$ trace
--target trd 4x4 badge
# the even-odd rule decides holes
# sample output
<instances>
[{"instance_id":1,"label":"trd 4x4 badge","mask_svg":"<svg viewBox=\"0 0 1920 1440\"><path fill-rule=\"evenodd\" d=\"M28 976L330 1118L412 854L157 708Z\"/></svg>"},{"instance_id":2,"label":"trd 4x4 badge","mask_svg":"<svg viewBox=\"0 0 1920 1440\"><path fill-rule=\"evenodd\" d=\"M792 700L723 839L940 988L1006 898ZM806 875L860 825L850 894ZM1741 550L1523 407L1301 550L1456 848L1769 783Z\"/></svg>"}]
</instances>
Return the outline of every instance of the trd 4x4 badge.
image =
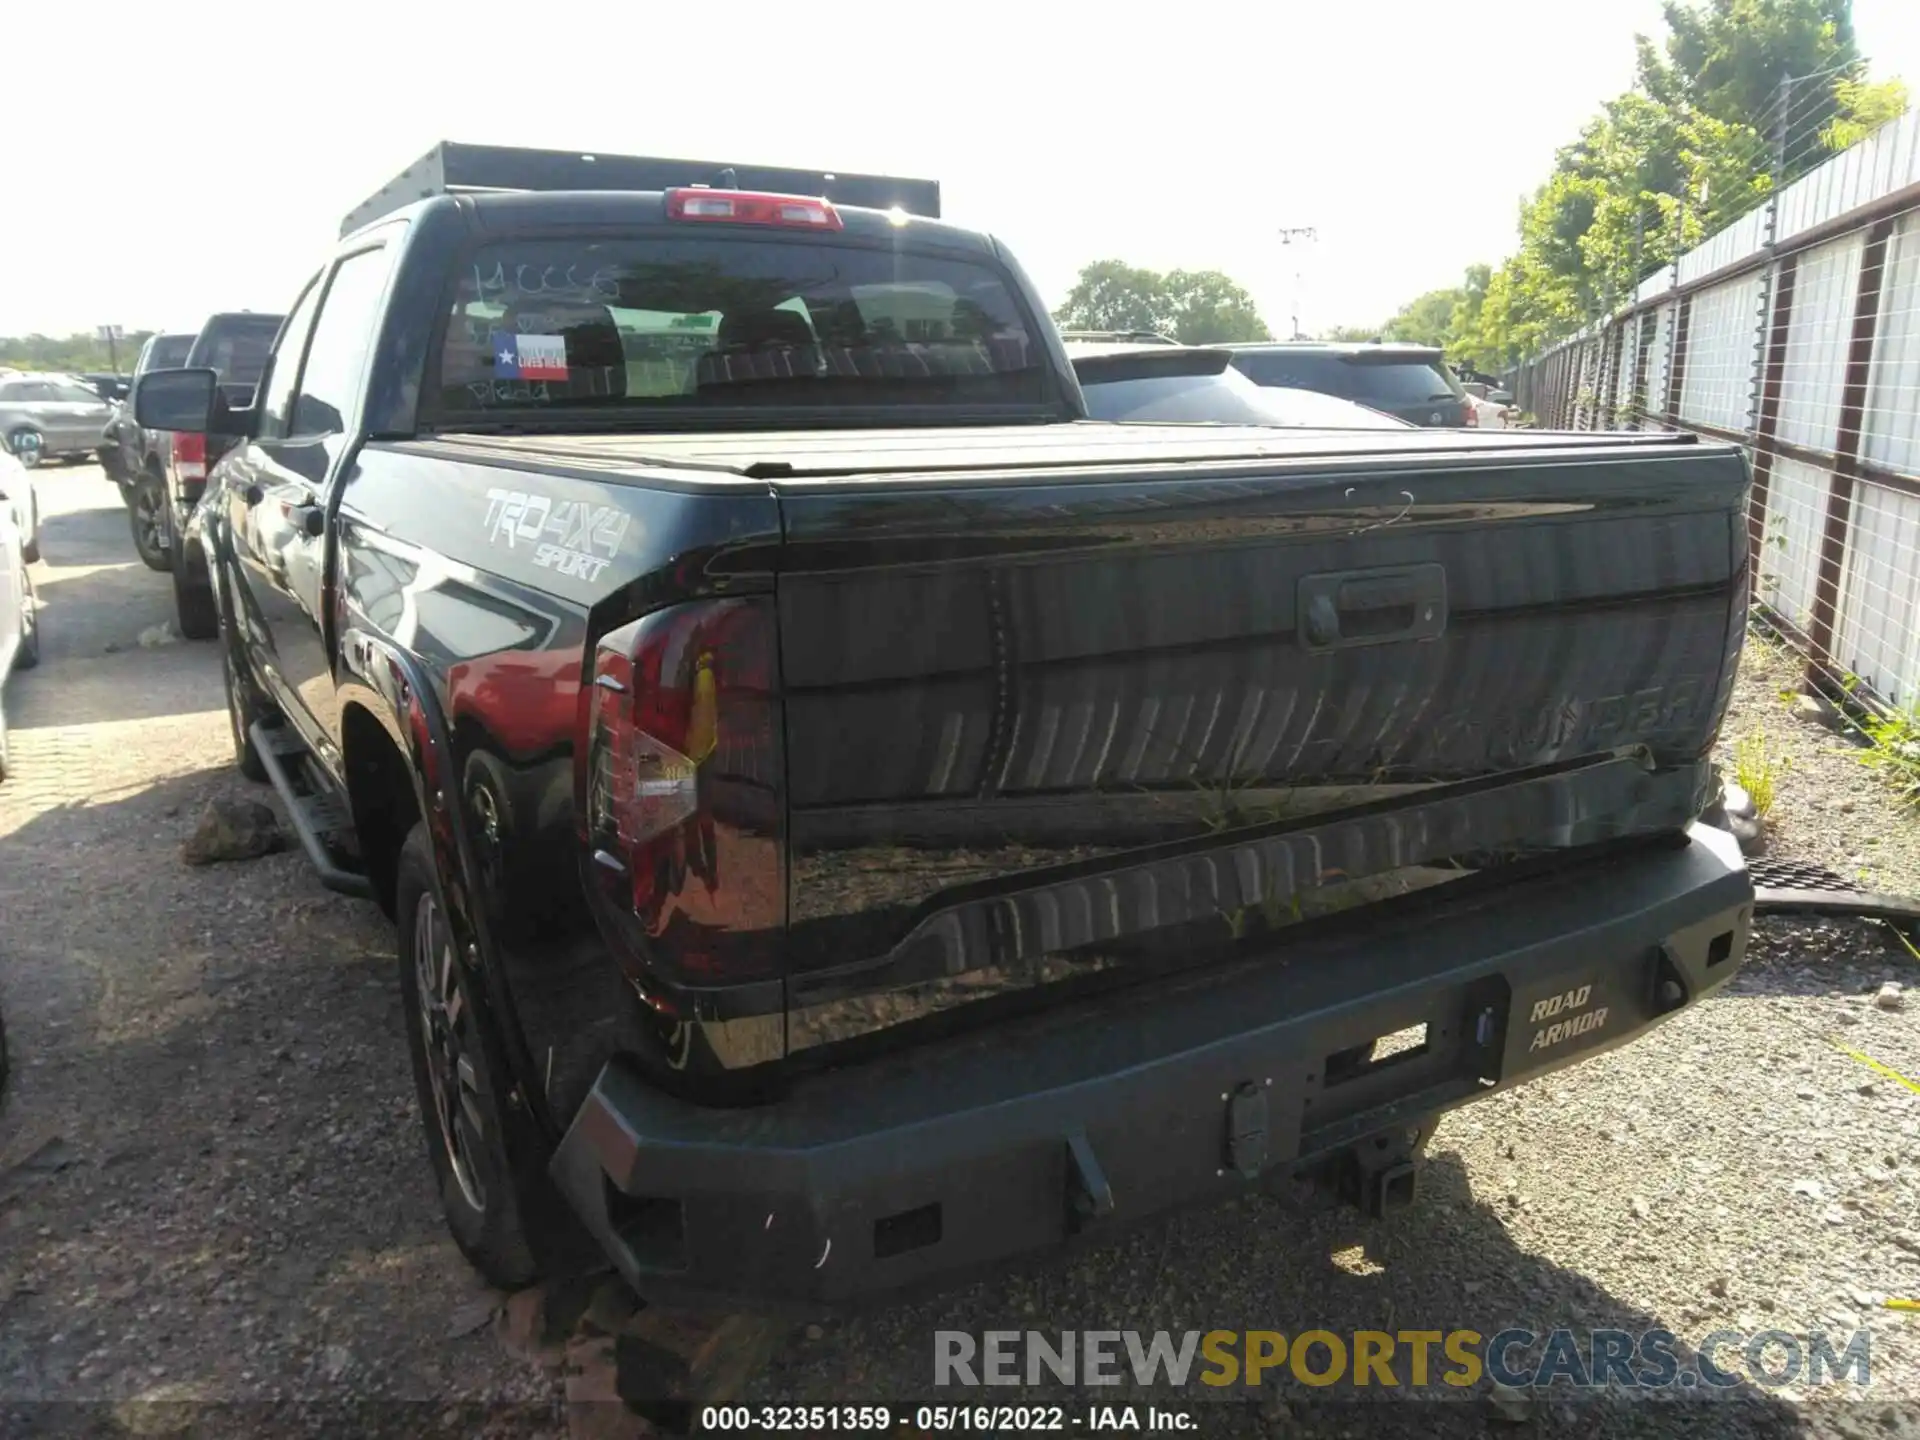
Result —
<instances>
[{"instance_id":1,"label":"trd 4x4 badge","mask_svg":"<svg viewBox=\"0 0 1920 1440\"><path fill-rule=\"evenodd\" d=\"M489 488L485 523L490 543L516 548L523 542L534 546L533 563L566 575L593 581L618 553L631 517L616 506L596 506L573 500L554 501L549 495Z\"/></svg>"}]
</instances>

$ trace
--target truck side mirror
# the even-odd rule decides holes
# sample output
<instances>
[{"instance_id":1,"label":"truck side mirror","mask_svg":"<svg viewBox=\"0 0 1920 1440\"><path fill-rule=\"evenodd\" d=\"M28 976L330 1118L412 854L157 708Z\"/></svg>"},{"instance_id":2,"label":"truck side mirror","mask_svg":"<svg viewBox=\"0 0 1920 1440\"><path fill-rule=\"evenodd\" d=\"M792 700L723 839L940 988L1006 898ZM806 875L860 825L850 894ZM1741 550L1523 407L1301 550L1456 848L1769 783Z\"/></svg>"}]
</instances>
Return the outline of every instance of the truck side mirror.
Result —
<instances>
[{"instance_id":1,"label":"truck side mirror","mask_svg":"<svg viewBox=\"0 0 1920 1440\"><path fill-rule=\"evenodd\" d=\"M154 370L142 377L135 394L136 421L142 428L187 433L209 433L212 429L214 402L218 392L216 372L209 368Z\"/></svg>"}]
</instances>

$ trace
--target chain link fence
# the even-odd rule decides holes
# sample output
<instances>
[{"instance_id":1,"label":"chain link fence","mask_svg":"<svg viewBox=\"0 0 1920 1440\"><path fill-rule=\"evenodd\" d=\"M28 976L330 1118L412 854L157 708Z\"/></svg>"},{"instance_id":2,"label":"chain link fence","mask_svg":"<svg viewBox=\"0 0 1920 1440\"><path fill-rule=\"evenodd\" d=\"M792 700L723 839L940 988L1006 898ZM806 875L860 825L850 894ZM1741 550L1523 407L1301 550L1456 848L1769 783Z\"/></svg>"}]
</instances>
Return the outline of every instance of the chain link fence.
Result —
<instances>
[{"instance_id":1,"label":"chain link fence","mask_svg":"<svg viewBox=\"0 0 1920 1440\"><path fill-rule=\"evenodd\" d=\"M1513 378L1517 404L1546 429L1680 429L1746 446L1755 473L1748 522L1758 616L1804 656L1809 684L1884 712L1920 713L1920 112L1915 110L1807 173L1643 283L1622 310L1518 368Z\"/></svg>"}]
</instances>

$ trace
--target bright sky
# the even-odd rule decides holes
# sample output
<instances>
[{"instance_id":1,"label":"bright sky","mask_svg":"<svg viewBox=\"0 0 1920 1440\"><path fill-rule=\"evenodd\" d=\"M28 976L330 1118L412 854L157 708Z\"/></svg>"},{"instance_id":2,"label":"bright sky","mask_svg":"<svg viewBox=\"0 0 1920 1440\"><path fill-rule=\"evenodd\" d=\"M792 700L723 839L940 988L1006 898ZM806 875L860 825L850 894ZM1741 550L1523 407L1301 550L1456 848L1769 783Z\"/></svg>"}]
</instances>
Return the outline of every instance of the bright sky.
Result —
<instances>
[{"instance_id":1,"label":"bright sky","mask_svg":"<svg viewBox=\"0 0 1920 1440\"><path fill-rule=\"evenodd\" d=\"M8 54L77 59L8 68L5 217L0 222L0 334L63 333L96 326L192 328L212 309L283 310L336 235L340 217L441 139L903 174L941 180L946 218L995 232L1056 304L1086 261L1109 256L1156 268L1221 268L1250 288L1277 333L1289 323L1299 257L1302 325L1379 322L1405 301L1513 248L1516 208L1598 104L1631 83L1634 31L1658 32L1659 0L1479 7L1406 0L1125 6L988 0L936 7L891 3L517 4L342 0L285 17L281 6L173 0L132 8L22 4L7 18ZM1855 0L1856 30L1877 76L1904 75L1920 91L1920 2ZM1318 243L1283 249L1276 232L1309 225Z\"/></svg>"}]
</instances>

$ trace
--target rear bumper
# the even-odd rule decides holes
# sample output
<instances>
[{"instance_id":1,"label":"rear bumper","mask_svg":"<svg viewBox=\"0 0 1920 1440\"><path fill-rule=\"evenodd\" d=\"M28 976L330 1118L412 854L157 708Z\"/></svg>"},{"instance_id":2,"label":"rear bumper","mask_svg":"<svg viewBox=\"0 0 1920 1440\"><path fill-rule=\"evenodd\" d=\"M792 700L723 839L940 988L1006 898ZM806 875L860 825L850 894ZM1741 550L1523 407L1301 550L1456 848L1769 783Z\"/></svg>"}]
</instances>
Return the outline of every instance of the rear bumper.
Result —
<instances>
[{"instance_id":1,"label":"rear bumper","mask_svg":"<svg viewBox=\"0 0 1920 1440\"><path fill-rule=\"evenodd\" d=\"M664 1096L617 1062L605 1069L553 1158L554 1179L617 1266L644 1295L672 1303L813 1311L948 1279L1105 1227L1236 1192L1250 1182L1627 1042L1727 982L1743 960L1754 894L1736 845L1725 833L1695 826L1685 842L1339 935L1302 938L1277 959L1128 993L814 1078L777 1104L746 1110L709 1110ZM1371 1067L1327 1062L1374 1039L1425 1024L1425 1047Z\"/></svg>"}]
</instances>

